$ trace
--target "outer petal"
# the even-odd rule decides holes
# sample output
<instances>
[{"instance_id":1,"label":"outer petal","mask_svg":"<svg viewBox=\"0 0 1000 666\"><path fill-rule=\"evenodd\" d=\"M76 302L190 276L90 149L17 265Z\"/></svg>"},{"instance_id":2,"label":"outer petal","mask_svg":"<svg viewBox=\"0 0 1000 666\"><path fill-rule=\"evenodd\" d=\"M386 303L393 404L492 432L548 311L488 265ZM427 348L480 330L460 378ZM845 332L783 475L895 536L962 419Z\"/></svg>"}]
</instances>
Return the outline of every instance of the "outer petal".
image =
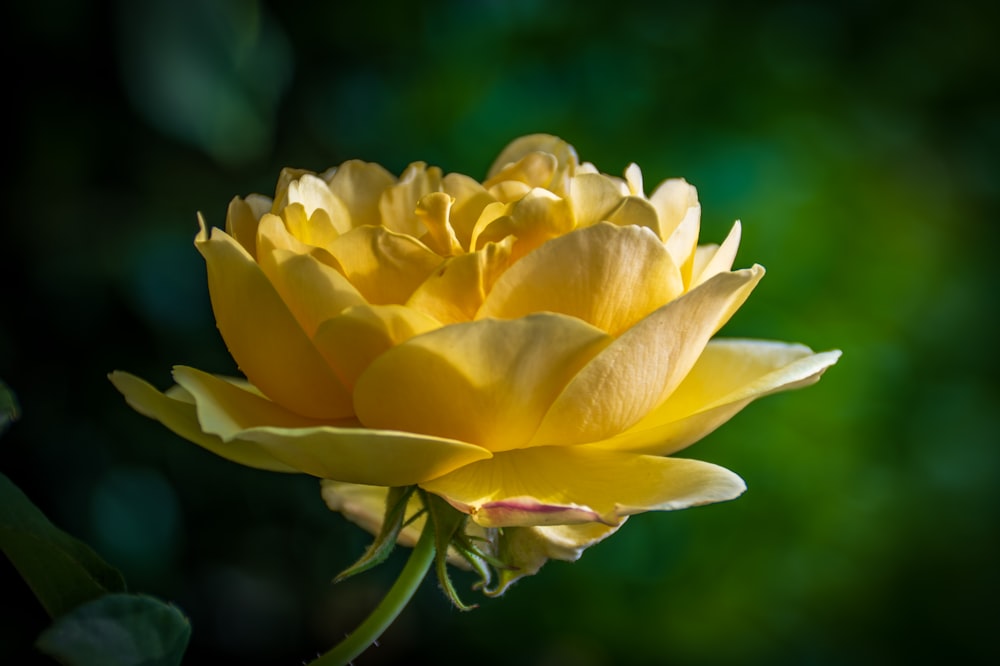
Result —
<instances>
[{"instance_id":1,"label":"outer petal","mask_svg":"<svg viewBox=\"0 0 1000 666\"><path fill-rule=\"evenodd\" d=\"M369 427L420 433L474 443L494 451L524 446L533 434L544 412L569 380L609 339L598 330L580 321L559 315L540 314L509 321L487 320L449 326L413 338L378 357L360 377L355 388L355 407L359 420Z\"/></svg>"},{"instance_id":2,"label":"outer petal","mask_svg":"<svg viewBox=\"0 0 1000 666\"><path fill-rule=\"evenodd\" d=\"M139 413L158 421L179 436L231 461L254 468L283 472L293 472L298 470L275 459L256 443L237 439L224 440L215 435L205 433L200 426L194 404L162 393L146 382L126 372L116 371L108 376L114 385L125 397L128 404Z\"/></svg>"},{"instance_id":3,"label":"outer petal","mask_svg":"<svg viewBox=\"0 0 1000 666\"><path fill-rule=\"evenodd\" d=\"M649 230L634 226L622 227L601 223L551 240L518 261L497 280L477 317L516 318L532 312L549 311L571 315L616 335L683 292L680 274L659 239Z\"/></svg>"},{"instance_id":4,"label":"outer petal","mask_svg":"<svg viewBox=\"0 0 1000 666\"><path fill-rule=\"evenodd\" d=\"M585 549L601 541L616 532L619 527L596 523L526 527L510 527L501 531L469 523L466 527L467 533L483 540L483 547L490 553L513 568L497 570L498 579L495 585L485 591L490 596L501 596L511 584L523 577L536 574L548 559L576 561ZM342 513L347 519L373 534L377 534L382 525L388 488L323 480L321 484L323 500L331 510ZM417 496L413 495L407 507L406 524L399 533L398 544L411 548L416 544L426 519L418 514L422 506ZM455 553L449 552L449 564L468 570L468 563Z\"/></svg>"},{"instance_id":5,"label":"outer petal","mask_svg":"<svg viewBox=\"0 0 1000 666\"><path fill-rule=\"evenodd\" d=\"M757 340L719 339L710 342L690 373L665 402L628 430L595 446L658 455L668 455L682 449L707 435L754 400L773 393L804 387L816 382L827 368L835 363L841 354L838 350L816 354L802 345Z\"/></svg>"},{"instance_id":6,"label":"outer petal","mask_svg":"<svg viewBox=\"0 0 1000 666\"><path fill-rule=\"evenodd\" d=\"M259 396L212 375L190 368L180 367L174 370L176 379L193 396L202 430L223 440L238 440L255 442L273 458L296 470L319 477L372 485L397 486L414 484L446 473L469 463L487 458L491 455L487 450L466 443L406 433L327 425L306 421Z\"/></svg>"},{"instance_id":7,"label":"outer petal","mask_svg":"<svg viewBox=\"0 0 1000 666\"><path fill-rule=\"evenodd\" d=\"M547 560L552 559L572 562L578 560L585 549L603 540L617 531L621 525L611 526L599 523L584 523L582 524L521 527L508 527L493 537L494 553L504 563L511 565L512 569L497 569L498 580L496 585L485 591L490 596L500 596L515 582L521 578L537 573Z\"/></svg>"},{"instance_id":8,"label":"outer petal","mask_svg":"<svg viewBox=\"0 0 1000 666\"><path fill-rule=\"evenodd\" d=\"M463 467L449 474L421 484L423 488L441 496L458 509L470 514L474 521L486 527L557 525L591 522L619 525L625 516L652 510L673 510L735 498L746 489L740 477L723 468L696 460L638 455L579 446L575 447L540 447L497 453L493 458Z\"/></svg>"},{"instance_id":9,"label":"outer petal","mask_svg":"<svg viewBox=\"0 0 1000 666\"><path fill-rule=\"evenodd\" d=\"M334 373L326 364L273 286L253 259L235 240L215 228L209 238L203 224L195 244L206 260L210 293L217 325L231 353L248 379L273 400L302 415L317 418L337 418L351 415L350 396Z\"/></svg>"},{"instance_id":10,"label":"outer petal","mask_svg":"<svg viewBox=\"0 0 1000 666\"><path fill-rule=\"evenodd\" d=\"M721 274L694 290L660 308L624 333L589 363L569 384L549 410L531 445L570 444L594 442L609 438L632 426L670 394L692 368L710 338L732 315L746 299L765 272L761 266L750 269Z\"/></svg>"},{"instance_id":11,"label":"outer petal","mask_svg":"<svg viewBox=\"0 0 1000 666\"><path fill-rule=\"evenodd\" d=\"M414 290L441 264L442 258L412 237L395 233L382 227L363 226L354 229L336 239L329 249L342 267L347 277L368 302L375 304L404 304Z\"/></svg>"}]
</instances>

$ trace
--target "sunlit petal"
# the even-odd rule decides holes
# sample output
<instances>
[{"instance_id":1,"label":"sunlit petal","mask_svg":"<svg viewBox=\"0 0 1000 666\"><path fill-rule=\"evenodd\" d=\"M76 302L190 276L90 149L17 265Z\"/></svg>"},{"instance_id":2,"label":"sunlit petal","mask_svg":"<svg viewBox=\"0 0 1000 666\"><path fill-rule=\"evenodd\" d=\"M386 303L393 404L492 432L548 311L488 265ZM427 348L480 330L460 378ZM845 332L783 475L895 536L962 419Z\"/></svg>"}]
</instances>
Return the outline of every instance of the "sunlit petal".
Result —
<instances>
[{"instance_id":1,"label":"sunlit petal","mask_svg":"<svg viewBox=\"0 0 1000 666\"><path fill-rule=\"evenodd\" d=\"M498 278L477 317L513 318L540 311L558 312L580 318L616 336L681 293L683 288L678 271L662 244L652 233L639 227L619 227L605 223L575 231L550 241L517 262Z\"/></svg>"},{"instance_id":2,"label":"sunlit petal","mask_svg":"<svg viewBox=\"0 0 1000 666\"><path fill-rule=\"evenodd\" d=\"M411 339L378 357L358 380L355 389L355 407L359 420L368 427L415 432L474 443L492 450L505 450L527 444L547 407L574 374L609 340L602 332L578 320L553 314L539 314L511 321L487 320L448 326Z\"/></svg>"},{"instance_id":3,"label":"sunlit petal","mask_svg":"<svg viewBox=\"0 0 1000 666\"><path fill-rule=\"evenodd\" d=\"M357 379L373 360L394 346L418 334L432 330L442 325L436 319L415 309L398 305L370 305L364 304L349 308L320 325L313 340L316 347L347 387L353 389Z\"/></svg>"},{"instance_id":4,"label":"sunlit petal","mask_svg":"<svg viewBox=\"0 0 1000 666\"><path fill-rule=\"evenodd\" d=\"M319 477L358 483L389 486L409 485L446 473L463 465L490 457L489 451L465 443L407 433L361 429L355 421L342 421L343 425L324 425L314 420L308 421L268 401L215 376L191 368L177 367L174 372L176 380L194 397L199 422L203 431L223 439L254 442L274 459L296 470Z\"/></svg>"},{"instance_id":5,"label":"sunlit petal","mask_svg":"<svg viewBox=\"0 0 1000 666\"><path fill-rule=\"evenodd\" d=\"M568 143L556 136L545 134L533 134L518 138L505 147L498 156L491 167L487 175L487 179L492 179L500 173L505 167L522 159L531 153L538 152L549 154L555 157L556 163L555 171L550 179L549 188L557 194L564 195L566 187L566 179L574 174L579 162L575 149Z\"/></svg>"},{"instance_id":6,"label":"sunlit petal","mask_svg":"<svg viewBox=\"0 0 1000 666\"><path fill-rule=\"evenodd\" d=\"M256 443L236 439L224 440L215 435L205 433L200 426L194 404L186 400L176 399L162 393L146 382L126 372L116 371L109 375L110 380L124 396L128 404L139 413L158 421L179 436L231 461L247 466L271 471L294 472L295 469L275 459Z\"/></svg>"},{"instance_id":7,"label":"sunlit petal","mask_svg":"<svg viewBox=\"0 0 1000 666\"><path fill-rule=\"evenodd\" d=\"M591 361L567 386L546 415L533 441L533 445L586 443L607 439L634 425L673 391L694 365L711 336L725 323L745 300L763 275L763 267L756 266L751 269L721 274L694 290L660 308L626 331Z\"/></svg>"},{"instance_id":8,"label":"sunlit petal","mask_svg":"<svg viewBox=\"0 0 1000 666\"><path fill-rule=\"evenodd\" d=\"M490 243L475 252L461 254L448 259L417 288L406 305L422 311L445 324L473 320L495 282L510 264L515 238L509 237L498 243Z\"/></svg>"},{"instance_id":9,"label":"sunlit petal","mask_svg":"<svg viewBox=\"0 0 1000 666\"><path fill-rule=\"evenodd\" d=\"M592 522L619 525L625 516L650 510L673 510L736 498L746 488L740 477L723 468L696 460L639 455L579 446L575 447L538 447L496 453L493 458L468 465L444 476L421 484L423 488L444 498L457 508L469 514L476 523L487 527L557 525Z\"/></svg>"},{"instance_id":10,"label":"sunlit petal","mask_svg":"<svg viewBox=\"0 0 1000 666\"><path fill-rule=\"evenodd\" d=\"M368 302L375 304L405 303L413 292L442 262L442 258L412 237L396 233L382 227L363 226L354 229L338 238L330 247L330 251L342 267L346 276Z\"/></svg>"},{"instance_id":11,"label":"sunlit petal","mask_svg":"<svg viewBox=\"0 0 1000 666\"><path fill-rule=\"evenodd\" d=\"M723 243L718 246L705 246L704 251L702 247L697 248L694 260L690 288L694 288L722 272L730 271L734 262L741 238L741 225L738 220Z\"/></svg>"},{"instance_id":12,"label":"sunlit petal","mask_svg":"<svg viewBox=\"0 0 1000 666\"><path fill-rule=\"evenodd\" d=\"M381 224L380 201L384 191L395 184L396 180L388 171L378 164L349 159L328 176L329 190L342 202L349 212L351 221L350 227L369 225L377 226Z\"/></svg>"},{"instance_id":13,"label":"sunlit petal","mask_svg":"<svg viewBox=\"0 0 1000 666\"><path fill-rule=\"evenodd\" d=\"M378 203L382 225L393 231L419 237L424 233L419 217L415 213L418 201L429 193L439 191L441 183L441 170L436 167L428 167L424 162L417 162L408 166L397 182L384 190Z\"/></svg>"},{"instance_id":14,"label":"sunlit petal","mask_svg":"<svg viewBox=\"0 0 1000 666\"><path fill-rule=\"evenodd\" d=\"M258 263L299 323L307 336L312 336L320 324L351 306L365 303L365 300L349 280L337 270L312 254L302 254L283 248L289 245L285 229L278 218L267 214L261 222L258 243L259 252Z\"/></svg>"},{"instance_id":15,"label":"sunlit petal","mask_svg":"<svg viewBox=\"0 0 1000 666\"><path fill-rule=\"evenodd\" d=\"M718 339L710 342L692 370L665 402L628 430L596 445L607 448L659 455L668 455L682 449L707 435L754 400L778 392L804 387L816 382L827 368L835 363L840 355L839 351L816 353L802 345L756 340Z\"/></svg>"}]
</instances>

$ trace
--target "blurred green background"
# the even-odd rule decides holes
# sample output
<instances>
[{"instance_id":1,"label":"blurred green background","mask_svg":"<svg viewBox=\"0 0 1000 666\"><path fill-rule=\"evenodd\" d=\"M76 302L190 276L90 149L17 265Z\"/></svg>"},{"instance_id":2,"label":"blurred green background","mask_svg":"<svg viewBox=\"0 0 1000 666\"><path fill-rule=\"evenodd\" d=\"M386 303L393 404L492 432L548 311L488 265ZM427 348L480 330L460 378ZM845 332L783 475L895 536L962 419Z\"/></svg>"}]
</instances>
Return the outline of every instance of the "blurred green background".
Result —
<instances>
[{"instance_id":1,"label":"blurred green background","mask_svg":"<svg viewBox=\"0 0 1000 666\"><path fill-rule=\"evenodd\" d=\"M73 2L38 0L5 8L7 218L0 227L3 309L0 315L0 377L19 395L24 415L0 441L0 466L52 519L122 568L133 589L175 601L190 616L195 630L186 664L300 664L350 631L386 590L404 557L398 552L384 568L333 587L328 580L358 556L369 537L323 507L315 478L264 473L225 463L132 412L104 377L112 368L130 370L165 388L173 363L233 372L209 310L203 262L193 247L196 210L220 227L232 195L271 191L283 165L320 170L353 157L380 162L396 173L416 159L480 177L506 142L529 131L558 133L604 171L618 174L633 160L643 168L648 189L666 177L683 176L700 189L704 239L719 242L737 217L745 224L738 266L763 263L769 275L723 334L801 341L817 349L842 348L845 356L816 387L758 402L685 454L724 465L743 475L751 490L738 501L672 514L641 514L575 564L555 563L469 614L453 610L429 580L409 609L359 664L456 663L540 665L998 663L1000 457L995 254L1000 216L1000 62L997 3L917 2L608 3L511 1L283 2L169 0ZM47 618L7 561L0 561L0 663L45 663L30 647Z\"/></svg>"}]
</instances>

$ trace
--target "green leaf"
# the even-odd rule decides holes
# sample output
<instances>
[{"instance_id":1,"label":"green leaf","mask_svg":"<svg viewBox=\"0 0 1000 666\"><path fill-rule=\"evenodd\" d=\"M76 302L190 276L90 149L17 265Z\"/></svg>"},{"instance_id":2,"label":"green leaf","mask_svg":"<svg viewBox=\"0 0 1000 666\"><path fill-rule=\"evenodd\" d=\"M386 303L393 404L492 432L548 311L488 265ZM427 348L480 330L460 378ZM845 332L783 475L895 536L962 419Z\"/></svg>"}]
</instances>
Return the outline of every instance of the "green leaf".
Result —
<instances>
[{"instance_id":1,"label":"green leaf","mask_svg":"<svg viewBox=\"0 0 1000 666\"><path fill-rule=\"evenodd\" d=\"M39 636L36 645L41 651L53 657L65 666L176 666L180 664L189 640L191 631L187 618L175 607L152 597L141 595L112 594L84 604L57 620Z\"/></svg>"},{"instance_id":2,"label":"green leaf","mask_svg":"<svg viewBox=\"0 0 1000 666\"><path fill-rule=\"evenodd\" d=\"M108 593L123 592L127 589L122 575L98 556L90 547L54 526L34 504L4 475L0 473L0 548L8 557L32 590L50 616L56 618L67 613L79 605Z\"/></svg>"},{"instance_id":3,"label":"green leaf","mask_svg":"<svg viewBox=\"0 0 1000 666\"><path fill-rule=\"evenodd\" d=\"M20 414L19 405L13 392L0 380L0 434L2 434L13 421L17 420Z\"/></svg>"},{"instance_id":4,"label":"green leaf","mask_svg":"<svg viewBox=\"0 0 1000 666\"><path fill-rule=\"evenodd\" d=\"M396 544L400 532L403 527L409 500L416 487L412 486L390 488L386 500L386 510L380 531L373 542L359 560L335 577L334 582L340 582L354 575L364 572L385 561Z\"/></svg>"}]
</instances>

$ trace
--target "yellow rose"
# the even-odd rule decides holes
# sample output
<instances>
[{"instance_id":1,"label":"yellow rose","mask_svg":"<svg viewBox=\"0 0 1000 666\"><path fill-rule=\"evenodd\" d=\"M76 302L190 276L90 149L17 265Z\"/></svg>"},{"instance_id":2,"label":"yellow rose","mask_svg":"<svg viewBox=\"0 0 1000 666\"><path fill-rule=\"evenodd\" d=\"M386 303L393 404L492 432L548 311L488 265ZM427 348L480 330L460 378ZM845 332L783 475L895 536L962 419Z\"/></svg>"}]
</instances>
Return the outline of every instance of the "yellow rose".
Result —
<instances>
[{"instance_id":1,"label":"yellow rose","mask_svg":"<svg viewBox=\"0 0 1000 666\"><path fill-rule=\"evenodd\" d=\"M219 330L247 381L176 366L174 387L163 393L130 374L115 371L110 378L133 408L222 457L250 466L320 476L326 503L372 531L379 528L387 487L416 485L468 515L497 555L521 568L502 577L498 590L552 558L573 559L636 512L676 509L734 498L744 490L743 480L726 469L702 461L667 457L708 434L758 396L814 383L840 352L814 353L804 346L751 340L710 340L749 296L764 272L761 266L732 271L740 230L738 223L723 244L698 246L700 210L695 189L682 180L667 180L647 198L637 165L617 179L579 162L573 148L554 136L532 135L516 140L500 154L483 183L415 162L398 179L378 165L351 160L325 173L283 170L273 199L256 194L230 203L225 231L202 228L195 241L207 264L210 294Z\"/></svg>"}]
</instances>

